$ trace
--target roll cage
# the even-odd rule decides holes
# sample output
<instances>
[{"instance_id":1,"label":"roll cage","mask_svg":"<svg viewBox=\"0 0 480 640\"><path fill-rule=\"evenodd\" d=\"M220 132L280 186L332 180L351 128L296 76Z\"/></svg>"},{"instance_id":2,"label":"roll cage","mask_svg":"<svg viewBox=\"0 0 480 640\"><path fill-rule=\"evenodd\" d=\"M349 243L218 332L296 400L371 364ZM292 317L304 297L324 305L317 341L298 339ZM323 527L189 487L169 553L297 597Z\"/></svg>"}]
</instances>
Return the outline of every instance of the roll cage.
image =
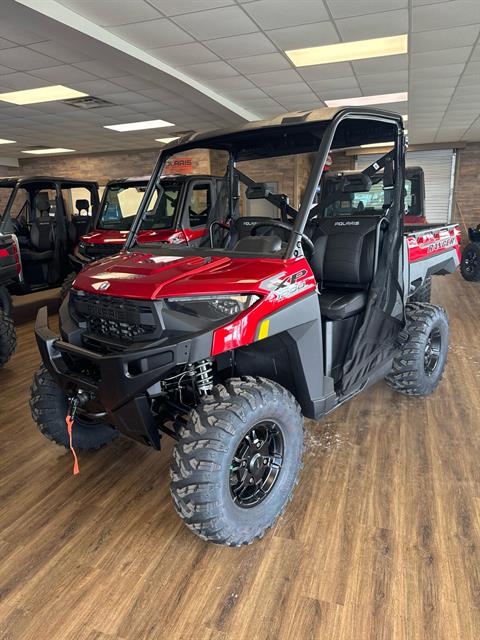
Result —
<instances>
[{"instance_id":1,"label":"roll cage","mask_svg":"<svg viewBox=\"0 0 480 640\"><path fill-rule=\"evenodd\" d=\"M295 258L303 255L302 236L309 220L327 159L331 150L340 149L390 140L395 144L391 152L392 164L392 196L389 203L400 213L403 196L405 139L402 119L400 115L388 111L352 107L344 109L320 109L309 112L283 115L272 120L246 124L239 129L220 131L208 134L193 134L165 147L160 154L138 212L127 239L125 249L130 250L136 245L136 238L146 213L148 204L156 188L161 188L159 180L167 160L173 155L199 148L228 151L228 167L224 178L228 186L228 204L224 218L228 219L234 216L236 194L234 190L236 178L249 178L235 168L238 161L262 159L306 153L315 154L304 195L298 211L290 207L288 213L293 219L292 228L283 255L274 257ZM182 254L207 255L240 255L235 252L203 247L192 249L182 247ZM178 253L178 249L169 247L166 252ZM143 244L144 249L152 250L153 245Z\"/></svg>"}]
</instances>

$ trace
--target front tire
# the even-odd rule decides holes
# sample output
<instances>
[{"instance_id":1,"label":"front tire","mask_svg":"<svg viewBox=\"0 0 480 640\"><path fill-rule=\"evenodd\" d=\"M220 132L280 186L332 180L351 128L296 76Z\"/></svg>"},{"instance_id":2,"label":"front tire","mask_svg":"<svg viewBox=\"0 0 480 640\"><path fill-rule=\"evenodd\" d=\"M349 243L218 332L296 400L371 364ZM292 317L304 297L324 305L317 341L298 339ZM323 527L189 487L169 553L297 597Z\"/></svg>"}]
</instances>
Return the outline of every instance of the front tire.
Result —
<instances>
[{"instance_id":1,"label":"front tire","mask_svg":"<svg viewBox=\"0 0 480 640\"><path fill-rule=\"evenodd\" d=\"M30 404L32 416L42 435L59 445L69 449L69 439L66 426L67 402L65 395L62 390L57 384L43 364L34 375L31 390L31 397ZM108 444L119 435L118 431L107 423L98 421L88 421L79 417L75 417L73 428L73 445L77 451L94 451Z\"/></svg>"},{"instance_id":2,"label":"front tire","mask_svg":"<svg viewBox=\"0 0 480 640\"><path fill-rule=\"evenodd\" d=\"M461 274L466 281L476 282L480 281L480 243L476 242L472 242L466 246L462 253L462 257L460 266Z\"/></svg>"},{"instance_id":3,"label":"front tire","mask_svg":"<svg viewBox=\"0 0 480 640\"><path fill-rule=\"evenodd\" d=\"M60 294L59 294L61 302L65 299L70 292L74 281L78 275L76 272L72 272L67 275L63 282L60 290Z\"/></svg>"},{"instance_id":4,"label":"front tire","mask_svg":"<svg viewBox=\"0 0 480 640\"><path fill-rule=\"evenodd\" d=\"M7 363L13 354L16 348L16 333L13 319L0 308L0 367Z\"/></svg>"},{"instance_id":5,"label":"front tire","mask_svg":"<svg viewBox=\"0 0 480 640\"><path fill-rule=\"evenodd\" d=\"M441 380L447 359L449 328L447 314L443 308L428 303L410 303L406 305L407 322L405 327L408 337L400 349L394 360L391 373L386 377L387 384L395 390L407 395L425 396L431 394L436 388Z\"/></svg>"},{"instance_id":6,"label":"front tire","mask_svg":"<svg viewBox=\"0 0 480 640\"><path fill-rule=\"evenodd\" d=\"M202 539L230 546L248 544L263 536L283 512L297 482L303 451L303 419L300 408L292 394L276 383L265 378L232 378L223 385L216 385L212 396L203 400L197 408L191 411L187 425L181 429L180 439L175 448L171 471L171 492L176 510L189 528Z\"/></svg>"}]
</instances>

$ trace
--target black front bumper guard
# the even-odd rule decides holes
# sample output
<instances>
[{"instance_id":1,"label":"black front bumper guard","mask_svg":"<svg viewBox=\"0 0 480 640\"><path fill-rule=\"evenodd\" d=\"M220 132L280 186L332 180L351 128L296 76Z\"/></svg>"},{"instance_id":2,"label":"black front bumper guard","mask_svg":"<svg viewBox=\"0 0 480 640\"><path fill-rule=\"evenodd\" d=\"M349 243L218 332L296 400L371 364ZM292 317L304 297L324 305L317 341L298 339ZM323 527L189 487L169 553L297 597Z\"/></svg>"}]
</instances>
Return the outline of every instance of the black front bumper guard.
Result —
<instances>
[{"instance_id":1,"label":"black front bumper guard","mask_svg":"<svg viewBox=\"0 0 480 640\"><path fill-rule=\"evenodd\" d=\"M38 312L35 325L36 340L44 364L57 383L65 392L67 396L73 397L81 390L88 392L107 414L106 420L124 434L131 438L160 449L160 435L158 429L158 422L151 410L151 402L146 391L167 376L179 365L185 365L210 357L212 338L212 332L198 334L189 339L177 342L164 338L146 348L139 348L135 350L124 350L118 353L101 354L65 341L49 328L47 307L43 307ZM87 376L79 370L89 369L95 373Z\"/></svg>"}]
</instances>

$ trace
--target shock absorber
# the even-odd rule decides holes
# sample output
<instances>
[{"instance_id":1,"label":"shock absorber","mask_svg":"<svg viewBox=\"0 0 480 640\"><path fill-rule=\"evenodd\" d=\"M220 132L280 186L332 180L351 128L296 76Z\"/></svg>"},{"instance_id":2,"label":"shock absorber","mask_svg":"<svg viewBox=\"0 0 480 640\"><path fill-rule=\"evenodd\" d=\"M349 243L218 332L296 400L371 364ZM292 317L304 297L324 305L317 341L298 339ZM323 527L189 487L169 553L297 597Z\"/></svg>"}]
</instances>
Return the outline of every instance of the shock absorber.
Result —
<instances>
[{"instance_id":1,"label":"shock absorber","mask_svg":"<svg viewBox=\"0 0 480 640\"><path fill-rule=\"evenodd\" d=\"M199 361L194 364L194 378L196 387L200 395L207 395L213 389L213 379L212 362L210 358Z\"/></svg>"}]
</instances>

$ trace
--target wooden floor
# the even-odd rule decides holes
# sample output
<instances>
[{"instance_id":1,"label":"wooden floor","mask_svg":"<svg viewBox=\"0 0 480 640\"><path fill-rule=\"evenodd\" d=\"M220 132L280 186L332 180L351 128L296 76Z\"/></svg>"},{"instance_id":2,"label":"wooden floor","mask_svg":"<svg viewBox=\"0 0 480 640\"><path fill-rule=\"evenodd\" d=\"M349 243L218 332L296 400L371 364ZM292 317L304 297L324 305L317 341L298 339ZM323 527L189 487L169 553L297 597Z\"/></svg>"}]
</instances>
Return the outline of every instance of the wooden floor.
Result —
<instances>
[{"instance_id":1,"label":"wooden floor","mask_svg":"<svg viewBox=\"0 0 480 640\"><path fill-rule=\"evenodd\" d=\"M198 539L183 526L172 507L168 489L171 441L160 454L123 439L96 454L80 456L81 475L71 477L71 457L41 436L33 424L28 407L29 383L39 360L32 335L32 321L19 326L19 352L0 373L0 639L5 640L157 640L306 640L311 638L330 640L477 640L480 636L480 285L467 284L458 275L434 279L434 300L445 306L450 316L452 336L446 375L437 393L426 399L407 399L391 391L382 382L317 424L309 421L305 465L296 494L284 517L263 541L239 550L214 546Z\"/></svg>"}]
</instances>

